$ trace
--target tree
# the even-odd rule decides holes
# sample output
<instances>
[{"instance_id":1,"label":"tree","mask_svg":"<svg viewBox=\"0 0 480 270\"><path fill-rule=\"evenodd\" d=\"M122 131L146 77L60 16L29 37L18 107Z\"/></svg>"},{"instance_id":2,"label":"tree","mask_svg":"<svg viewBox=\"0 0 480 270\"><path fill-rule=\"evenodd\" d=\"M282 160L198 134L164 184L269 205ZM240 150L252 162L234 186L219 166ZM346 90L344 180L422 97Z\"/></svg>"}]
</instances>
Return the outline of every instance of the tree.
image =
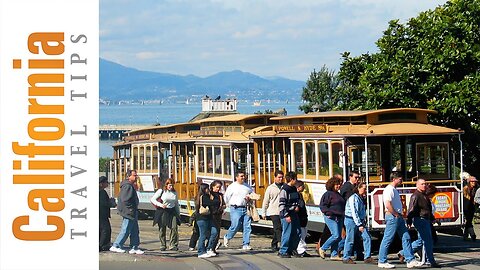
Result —
<instances>
[{"instance_id":1,"label":"tree","mask_svg":"<svg viewBox=\"0 0 480 270\"><path fill-rule=\"evenodd\" d=\"M108 173L109 168L109 164L110 160L109 158L100 157L99 160L99 172L103 172Z\"/></svg>"},{"instance_id":2,"label":"tree","mask_svg":"<svg viewBox=\"0 0 480 270\"><path fill-rule=\"evenodd\" d=\"M337 108L336 100L335 96L334 96L339 85L339 81L337 76L334 71L330 71L324 65L318 72L314 70L310 75L305 87L303 87L302 94L302 99L307 102L300 106L300 110L305 112L333 110Z\"/></svg>"},{"instance_id":3,"label":"tree","mask_svg":"<svg viewBox=\"0 0 480 270\"><path fill-rule=\"evenodd\" d=\"M425 11L402 25L397 19L390 22L382 37L376 43L379 52L353 57L347 52L343 54L343 61L338 75L339 85L331 101L322 100L322 104L336 104L336 109L376 109L398 107L411 107L432 109L438 111L438 115L432 115L429 121L453 128L460 128L466 132L462 137L464 144L464 161L468 172L480 173L480 109L480 29L480 0L457 0L448 2L434 10ZM325 97L324 93L320 90L318 96Z\"/></svg>"}]
</instances>

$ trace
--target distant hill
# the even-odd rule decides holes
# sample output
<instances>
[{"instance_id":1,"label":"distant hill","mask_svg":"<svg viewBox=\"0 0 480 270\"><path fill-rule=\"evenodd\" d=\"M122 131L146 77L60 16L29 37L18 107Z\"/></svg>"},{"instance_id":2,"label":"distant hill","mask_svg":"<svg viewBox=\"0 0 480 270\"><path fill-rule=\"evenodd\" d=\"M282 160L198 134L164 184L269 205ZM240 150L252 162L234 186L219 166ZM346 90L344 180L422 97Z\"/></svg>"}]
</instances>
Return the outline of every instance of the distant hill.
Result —
<instances>
[{"instance_id":1,"label":"distant hill","mask_svg":"<svg viewBox=\"0 0 480 270\"><path fill-rule=\"evenodd\" d=\"M165 99L174 97L183 98L195 95L206 95L215 96L220 95L224 96L228 94L233 95L240 99L271 99L278 98L280 94L284 99L300 99L301 91L306 82L277 77L273 78L263 78L253 74L237 70L228 72L221 72L205 78L198 77L193 75L183 76L165 73L142 71L132 68L126 67L116 63L100 58L100 98L108 100L142 100Z\"/></svg>"}]
</instances>

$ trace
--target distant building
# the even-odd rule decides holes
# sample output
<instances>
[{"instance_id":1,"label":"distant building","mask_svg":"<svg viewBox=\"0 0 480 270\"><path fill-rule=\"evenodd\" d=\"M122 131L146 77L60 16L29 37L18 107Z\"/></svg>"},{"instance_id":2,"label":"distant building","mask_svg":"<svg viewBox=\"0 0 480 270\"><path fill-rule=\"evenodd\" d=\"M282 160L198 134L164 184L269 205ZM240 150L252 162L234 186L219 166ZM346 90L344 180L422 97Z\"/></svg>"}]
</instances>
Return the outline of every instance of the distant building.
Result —
<instances>
[{"instance_id":1,"label":"distant building","mask_svg":"<svg viewBox=\"0 0 480 270\"><path fill-rule=\"evenodd\" d=\"M206 118L234 114L238 114L237 109L237 98L232 99L220 100L220 95L216 99L212 99L208 96L202 97L202 111L197 115L190 120L190 122Z\"/></svg>"},{"instance_id":2,"label":"distant building","mask_svg":"<svg viewBox=\"0 0 480 270\"><path fill-rule=\"evenodd\" d=\"M210 97L206 96L202 98L202 112L236 112L237 110L237 99L232 99L220 100L220 96L215 99L211 99Z\"/></svg>"}]
</instances>

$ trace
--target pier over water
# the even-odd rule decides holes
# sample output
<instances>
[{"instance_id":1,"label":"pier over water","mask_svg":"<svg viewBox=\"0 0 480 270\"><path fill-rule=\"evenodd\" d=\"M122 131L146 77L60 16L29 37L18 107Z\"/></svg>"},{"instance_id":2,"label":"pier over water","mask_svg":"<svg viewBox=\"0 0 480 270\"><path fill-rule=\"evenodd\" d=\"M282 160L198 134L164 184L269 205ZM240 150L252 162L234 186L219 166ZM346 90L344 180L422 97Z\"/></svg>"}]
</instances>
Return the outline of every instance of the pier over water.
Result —
<instances>
[{"instance_id":1,"label":"pier over water","mask_svg":"<svg viewBox=\"0 0 480 270\"><path fill-rule=\"evenodd\" d=\"M142 125L100 125L99 128L99 140L122 140L126 133L130 131L147 127L148 126Z\"/></svg>"}]
</instances>

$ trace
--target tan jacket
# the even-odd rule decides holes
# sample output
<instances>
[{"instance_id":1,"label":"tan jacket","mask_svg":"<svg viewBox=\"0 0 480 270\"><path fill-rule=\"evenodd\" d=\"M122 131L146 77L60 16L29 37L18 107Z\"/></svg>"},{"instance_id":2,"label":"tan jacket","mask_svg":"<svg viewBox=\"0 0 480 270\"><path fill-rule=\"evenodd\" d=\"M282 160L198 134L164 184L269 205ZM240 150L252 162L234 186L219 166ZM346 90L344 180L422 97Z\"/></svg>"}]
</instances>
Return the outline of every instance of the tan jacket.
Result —
<instances>
[{"instance_id":1,"label":"tan jacket","mask_svg":"<svg viewBox=\"0 0 480 270\"><path fill-rule=\"evenodd\" d=\"M274 183L272 183L272 184L268 186L265 192L264 199L262 205L263 215L266 216L279 215L280 211L279 206L279 196L281 189Z\"/></svg>"}]
</instances>

